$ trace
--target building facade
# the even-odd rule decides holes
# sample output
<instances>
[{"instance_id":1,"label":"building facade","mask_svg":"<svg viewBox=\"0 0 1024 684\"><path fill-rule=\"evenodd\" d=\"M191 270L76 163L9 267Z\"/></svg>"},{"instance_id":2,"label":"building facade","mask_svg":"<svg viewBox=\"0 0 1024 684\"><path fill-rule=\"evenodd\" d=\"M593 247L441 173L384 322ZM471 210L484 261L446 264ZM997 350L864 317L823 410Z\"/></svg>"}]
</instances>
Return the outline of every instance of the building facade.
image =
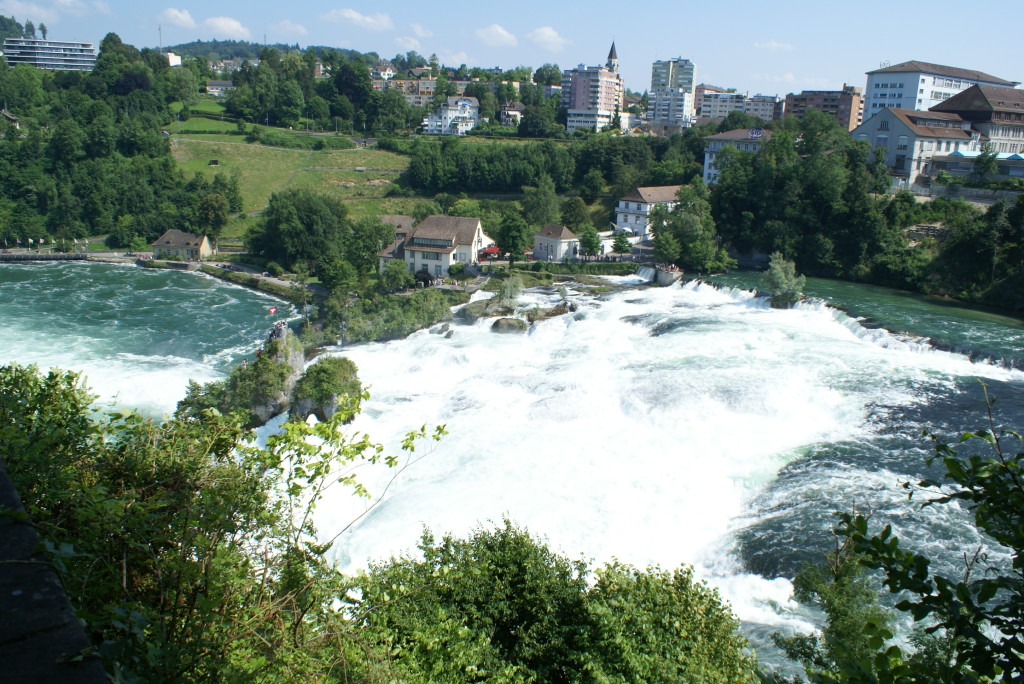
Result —
<instances>
[{"instance_id":1,"label":"building facade","mask_svg":"<svg viewBox=\"0 0 1024 684\"><path fill-rule=\"evenodd\" d=\"M4 40L3 55L9 65L27 64L43 69L81 71L91 71L94 67L97 55L92 43L72 41L60 41L20 38L9 38Z\"/></svg>"},{"instance_id":2,"label":"building facade","mask_svg":"<svg viewBox=\"0 0 1024 684\"><path fill-rule=\"evenodd\" d=\"M971 153L981 151L981 134L972 128L970 123L954 113L931 111L906 110L886 107L879 111L852 132L853 138L867 141L877 154L885 154L885 163L896 187L910 189L919 182L920 177L930 175L934 172L932 160L937 157L944 157L957 152Z\"/></svg>"},{"instance_id":3,"label":"building facade","mask_svg":"<svg viewBox=\"0 0 1024 684\"><path fill-rule=\"evenodd\" d=\"M844 84L841 91L803 91L798 94L787 94L785 101L785 115L792 116L802 119L808 111L814 110L822 112L836 119L842 127L849 131L854 129L862 123L863 111L863 102L861 90L856 87Z\"/></svg>"},{"instance_id":4,"label":"building facade","mask_svg":"<svg viewBox=\"0 0 1024 684\"><path fill-rule=\"evenodd\" d=\"M190 261L196 261L213 256L215 252L210 241L206 235L197 235L170 228L151 245L153 249L153 257L157 259L172 259Z\"/></svg>"},{"instance_id":5,"label":"building facade","mask_svg":"<svg viewBox=\"0 0 1024 684\"><path fill-rule=\"evenodd\" d=\"M687 59L675 58L667 60L660 60L653 63L650 89L648 95L647 119L652 126L683 127L691 126L696 116L695 98L696 78L696 65Z\"/></svg>"},{"instance_id":6,"label":"building facade","mask_svg":"<svg viewBox=\"0 0 1024 684\"><path fill-rule=\"evenodd\" d=\"M1024 153L1024 90L1012 88L983 85L975 85L933 107L931 112L943 112L957 114L983 136L983 142L988 143L996 154L1009 155Z\"/></svg>"},{"instance_id":7,"label":"building facade","mask_svg":"<svg viewBox=\"0 0 1024 684\"><path fill-rule=\"evenodd\" d=\"M705 138L706 143L703 180L706 185L711 185L718 181L718 170L715 164L717 156L724 147L731 147L754 154L760 150L761 146L771 138L773 132L760 128L753 128L749 129L738 129L721 133Z\"/></svg>"},{"instance_id":8,"label":"building facade","mask_svg":"<svg viewBox=\"0 0 1024 684\"><path fill-rule=\"evenodd\" d=\"M621 114L623 107L624 84L620 75L616 49L613 42L605 66L586 66L582 64L575 68L563 72L561 99L562 105L567 108L567 131L582 129L601 129L612 124L616 114Z\"/></svg>"},{"instance_id":9,"label":"building facade","mask_svg":"<svg viewBox=\"0 0 1024 684\"><path fill-rule=\"evenodd\" d=\"M650 211L656 206L661 206L670 211L676 204L676 196L681 186L674 186L660 186L638 187L619 200L616 210L616 231L624 231L644 239L651 237Z\"/></svg>"},{"instance_id":10,"label":"building facade","mask_svg":"<svg viewBox=\"0 0 1024 684\"><path fill-rule=\"evenodd\" d=\"M765 121L770 121L780 117L782 112L783 103L778 96L761 95L749 96L742 93L732 92L717 92L705 89L703 93L700 114L701 118L725 118L731 111L739 111L759 118Z\"/></svg>"},{"instance_id":11,"label":"building facade","mask_svg":"<svg viewBox=\"0 0 1024 684\"><path fill-rule=\"evenodd\" d=\"M479 253L494 243L483 231L479 218L454 217L434 215L427 217L413 228L408 224L409 217L387 217L389 223L396 226L396 241L380 253L381 267L390 259L403 261L411 272L425 271L433 277L447 277L449 267L455 263L474 264L479 263Z\"/></svg>"},{"instance_id":12,"label":"building facade","mask_svg":"<svg viewBox=\"0 0 1024 684\"><path fill-rule=\"evenodd\" d=\"M575 258L579 253L579 238L565 226L556 224L549 224L536 234L534 238L533 257L538 260L547 261L560 261L566 258Z\"/></svg>"},{"instance_id":13,"label":"building facade","mask_svg":"<svg viewBox=\"0 0 1024 684\"><path fill-rule=\"evenodd\" d=\"M425 133L435 135L464 135L475 127L479 121L479 105L476 98L464 96L454 96L448 98L446 103L424 118L422 125Z\"/></svg>"},{"instance_id":14,"label":"building facade","mask_svg":"<svg viewBox=\"0 0 1024 684\"><path fill-rule=\"evenodd\" d=\"M864 107L864 119L868 119L883 108L895 108L913 111L925 111L974 85L984 85L1000 87L1016 87L1019 83L1005 80L979 71L916 61L909 61L867 72Z\"/></svg>"}]
</instances>

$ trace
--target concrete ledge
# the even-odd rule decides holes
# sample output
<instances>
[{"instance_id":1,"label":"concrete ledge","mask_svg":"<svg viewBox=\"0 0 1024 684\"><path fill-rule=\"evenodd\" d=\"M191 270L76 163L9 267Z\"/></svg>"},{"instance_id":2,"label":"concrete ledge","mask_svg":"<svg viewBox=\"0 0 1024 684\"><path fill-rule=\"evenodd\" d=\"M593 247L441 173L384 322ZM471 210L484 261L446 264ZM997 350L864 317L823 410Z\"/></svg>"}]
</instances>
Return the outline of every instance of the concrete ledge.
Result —
<instances>
[{"instance_id":1,"label":"concrete ledge","mask_svg":"<svg viewBox=\"0 0 1024 684\"><path fill-rule=\"evenodd\" d=\"M97 659L87 658L79 662L64 662L90 645L80 622L77 618L54 570L47 562L36 532L29 524L4 515L0 520L0 680L23 683L101 684L110 681ZM9 478L4 463L0 459L0 511L23 511L20 499Z\"/></svg>"}]
</instances>

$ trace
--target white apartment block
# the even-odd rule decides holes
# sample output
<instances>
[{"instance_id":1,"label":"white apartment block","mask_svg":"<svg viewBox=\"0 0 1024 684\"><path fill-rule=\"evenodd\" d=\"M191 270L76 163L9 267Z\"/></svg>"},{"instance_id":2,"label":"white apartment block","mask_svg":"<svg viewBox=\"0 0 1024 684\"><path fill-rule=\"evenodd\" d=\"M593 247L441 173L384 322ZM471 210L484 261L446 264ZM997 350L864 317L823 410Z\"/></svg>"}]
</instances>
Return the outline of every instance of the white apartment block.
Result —
<instances>
[{"instance_id":1,"label":"white apartment block","mask_svg":"<svg viewBox=\"0 0 1024 684\"><path fill-rule=\"evenodd\" d=\"M422 125L426 134L441 135L464 135L475 127L479 120L479 104L476 98L463 96L454 96L448 98L446 103L424 118Z\"/></svg>"},{"instance_id":2,"label":"white apartment block","mask_svg":"<svg viewBox=\"0 0 1024 684\"><path fill-rule=\"evenodd\" d=\"M751 97L741 93L735 93L704 91L701 107L701 117L714 118L723 118L733 111L740 111L759 118L765 121L770 121L776 118L780 105L779 96L757 95Z\"/></svg>"},{"instance_id":3,"label":"white apartment block","mask_svg":"<svg viewBox=\"0 0 1024 684\"><path fill-rule=\"evenodd\" d=\"M652 68L651 86L648 95L647 118L653 126L690 126L696 115L695 101L696 67L690 60L679 58L660 60L653 63Z\"/></svg>"},{"instance_id":4,"label":"white apartment block","mask_svg":"<svg viewBox=\"0 0 1024 684\"><path fill-rule=\"evenodd\" d=\"M674 186L661 186L639 187L620 199L616 209L616 232L626 231L645 240L651 237L650 211L656 206L663 206L669 211L677 205L677 194L681 186Z\"/></svg>"},{"instance_id":5,"label":"white apartment block","mask_svg":"<svg viewBox=\"0 0 1024 684\"><path fill-rule=\"evenodd\" d=\"M974 85L985 85L1001 87L1016 87L1019 83L1009 81L978 71L917 61L909 61L868 72L864 98L864 118L868 119L880 110L888 108L923 111L927 110Z\"/></svg>"}]
</instances>

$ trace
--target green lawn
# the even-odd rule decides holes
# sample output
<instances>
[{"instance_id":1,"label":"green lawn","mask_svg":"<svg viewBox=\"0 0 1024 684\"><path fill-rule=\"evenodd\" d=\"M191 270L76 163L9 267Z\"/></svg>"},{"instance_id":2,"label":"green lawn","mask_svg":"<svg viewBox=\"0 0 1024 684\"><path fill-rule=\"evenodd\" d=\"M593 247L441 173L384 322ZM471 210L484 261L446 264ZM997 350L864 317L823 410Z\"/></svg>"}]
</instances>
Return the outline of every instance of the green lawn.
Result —
<instances>
[{"instance_id":1,"label":"green lawn","mask_svg":"<svg viewBox=\"0 0 1024 684\"><path fill-rule=\"evenodd\" d=\"M242 137L212 136L189 136L172 137L172 153L178 164L188 176L194 173L203 173L212 178L214 173L238 174L244 204L243 210L247 212L258 211L265 207L271 194L289 187L293 176L308 163L311 153L303 150L287 150L246 143ZM210 166L209 161L218 160L218 167Z\"/></svg>"},{"instance_id":2,"label":"green lawn","mask_svg":"<svg viewBox=\"0 0 1024 684\"><path fill-rule=\"evenodd\" d=\"M380 150L367 149L311 151L274 148L246 142L242 136L192 134L172 137L172 152L179 165L187 174L202 173L210 177L216 172L238 174L246 212L259 211L265 207L271 194L287 188L309 188L348 202L381 201L409 163L407 157ZM228 234L242 234L245 226L227 226ZM350 207L354 214L366 215L356 207ZM218 160L218 166L210 166L209 161Z\"/></svg>"}]
</instances>

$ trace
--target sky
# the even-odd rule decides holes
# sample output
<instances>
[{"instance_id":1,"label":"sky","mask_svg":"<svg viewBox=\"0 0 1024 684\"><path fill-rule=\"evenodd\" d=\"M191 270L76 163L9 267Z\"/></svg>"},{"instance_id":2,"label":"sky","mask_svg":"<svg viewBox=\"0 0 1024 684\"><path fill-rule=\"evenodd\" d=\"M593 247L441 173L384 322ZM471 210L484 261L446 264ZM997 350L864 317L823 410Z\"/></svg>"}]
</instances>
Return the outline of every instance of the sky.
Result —
<instances>
[{"instance_id":1,"label":"sky","mask_svg":"<svg viewBox=\"0 0 1024 684\"><path fill-rule=\"evenodd\" d=\"M582 3L518 0L514 3L483 2L444 4L393 0L387 3L350 0L216 0L212 2L143 0L0 0L0 13L23 22L46 23L49 38L96 42L111 31L138 48L214 39L343 47L390 57L413 49L427 57L436 53L443 64L509 68L554 63L565 69L581 64L604 64L614 40L626 88L639 92L649 88L651 63L680 56L696 63L698 81L753 94L783 95L802 90L838 90L844 83L864 87L867 72L885 65L915 60L979 70L1011 81L1024 81L1024 63L1014 36L1024 20L1024 1L990 0L983 15L965 9L962 0L931 0L926 4L896 0L863 0L859 3L830 0L780 0L770 3L730 0L703 2L652 0L639 5L601 0ZM1001 26L1010 27L1000 40Z\"/></svg>"}]
</instances>

